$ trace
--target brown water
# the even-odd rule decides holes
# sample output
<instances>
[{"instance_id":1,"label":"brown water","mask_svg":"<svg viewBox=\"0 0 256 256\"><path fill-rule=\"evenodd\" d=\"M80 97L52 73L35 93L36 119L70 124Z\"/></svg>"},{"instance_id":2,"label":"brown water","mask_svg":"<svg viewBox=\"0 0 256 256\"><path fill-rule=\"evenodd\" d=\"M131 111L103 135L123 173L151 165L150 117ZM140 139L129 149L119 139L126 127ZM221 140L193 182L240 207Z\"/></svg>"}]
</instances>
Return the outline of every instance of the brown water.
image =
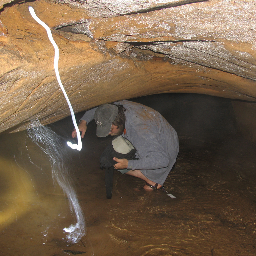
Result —
<instances>
[{"instance_id":1,"label":"brown water","mask_svg":"<svg viewBox=\"0 0 256 256\"><path fill-rule=\"evenodd\" d=\"M225 127L221 127L222 134L216 137L217 126L211 123L212 133L209 131L202 136L202 130L207 130L207 124L197 120L198 127L188 122L188 115L183 123L181 114L179 120L177 111L167 114L166 109L160 109L166 116L170 115L180 138L180 152L175 167L166 180L165 186L169 193L175 195L177 199L171 199L163 191L147 192L142 190L144 183L131 176L115 173L112 199L106 199L103 171L99 169L98 159L103 149L109 142L109 138L100 139L95 136L95 125L91 123L83 143L83 149L79 152L66 148L66 141L72 128L71 119L66 119L50 126L63 138L63 147L59 150L64 153L65 166L69 171L69 176L83 212L86 224L86 235L76 244L68 243L63 228L76 223L75 213L70 211L68 198L58 184L52 177L52 164L40 148L31 141L26 131L14 134L2 134L0 149L1 162L0 179L0 255L9 256L31 255L44 256L79 255L206 255L214 256L222 255L256 255L256 190L255 185L256 147L233 132L228 132L233 127L232 120L224 119ZM195 133L190 135L185 128L185 124L190 125L190 131ZM222 109L224 103L218 104Z\"/></svg>"}]
</instances>

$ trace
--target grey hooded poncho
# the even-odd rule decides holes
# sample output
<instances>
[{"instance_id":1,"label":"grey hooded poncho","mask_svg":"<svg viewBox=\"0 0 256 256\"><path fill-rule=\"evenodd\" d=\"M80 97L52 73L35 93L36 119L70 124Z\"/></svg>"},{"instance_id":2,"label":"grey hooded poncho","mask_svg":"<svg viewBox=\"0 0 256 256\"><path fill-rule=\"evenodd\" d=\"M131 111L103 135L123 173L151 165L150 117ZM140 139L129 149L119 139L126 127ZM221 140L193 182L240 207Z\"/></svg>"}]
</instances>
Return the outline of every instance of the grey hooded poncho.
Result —
<instances>
[{"instance_id":1,"label":"grey hooded poncho","mask_svg":"<svg viewBox=\"0 0 256 256\"><path fill-rule=\"evenodd\" d=\"M137 150L137 160L128 160L128 169L135 170L139 170L150 180L159 184L163 185L176 160L179 150L179 143L177 134L173 127L156 111L143 105L129 101L124 100L124 101L115 102L116 105L123 105L126 110L125 112L126 122L125 121L126 134L121 135L129 140ZM97 108L93 108L85 113L81 119L86 121L88 123L93 120L95 112Z\"/></svg>"}]
</instances>

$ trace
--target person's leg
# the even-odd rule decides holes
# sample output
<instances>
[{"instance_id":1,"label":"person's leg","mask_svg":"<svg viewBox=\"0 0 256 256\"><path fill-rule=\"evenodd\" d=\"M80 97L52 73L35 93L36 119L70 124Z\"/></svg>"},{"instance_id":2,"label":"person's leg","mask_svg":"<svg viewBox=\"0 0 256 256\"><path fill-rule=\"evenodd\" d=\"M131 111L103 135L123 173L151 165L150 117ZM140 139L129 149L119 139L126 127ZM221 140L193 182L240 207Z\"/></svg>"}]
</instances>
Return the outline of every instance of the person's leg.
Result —
<instances>
[{"instance_id":1,"label":"person's leg","mask_svg":"<svg viewBox=\"0 0 256 256\"><path fill-rule=\"evenodd\" d=\"M126 173L126 174L136 177L137 177L143 180L150 185L155 186L156 183L150 180L145 176L144 176L140 170L131 170L127 172ZM145 190L151 191L153 190L150 186L146 185L144 187ZM157 189L161 188L163 186L159 184L158 183Z\"/></svg>"}]
</instances>

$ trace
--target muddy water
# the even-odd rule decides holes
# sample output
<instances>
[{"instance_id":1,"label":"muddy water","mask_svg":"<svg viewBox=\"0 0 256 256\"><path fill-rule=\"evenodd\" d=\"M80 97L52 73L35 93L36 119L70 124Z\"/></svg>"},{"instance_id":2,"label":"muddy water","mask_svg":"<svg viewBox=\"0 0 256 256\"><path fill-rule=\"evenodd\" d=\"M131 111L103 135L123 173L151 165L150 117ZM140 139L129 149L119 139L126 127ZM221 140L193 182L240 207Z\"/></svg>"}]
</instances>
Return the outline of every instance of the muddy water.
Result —
<instances>
[{"instance_id":1,"label":"muddy water","mask_svg":"<svg viewBox=\"0 0 256 256\"><path fill-rule=\"evenodd\" d=\"M160 111L170 122L178 132L180 140L180 152L175 167L166 180L165 186L168 192L174 195L175 199L170 198L163 191L146 192L141 189L144 183L136 178L115 173L112 200L106 199L104 183L104 173L99 168L98 159L103 149L109 142L110 138L100 139L95 136L95 125L91 124L83 141L83 150L79 152L66 148L66 142L72 129L72 123L70 117L50 126L63 140L63 152L69 180L76 192L86 223L86 235L76 244L68 243L64 228L76 223L75 213L70 211L69 201L67 196L52 177L52 163L40 148L31 141L26 131L14 134L1 134L0 157L1 164L0 181L0 255L11 256L27 255L50 256L73 255L205 255L256 255L256 190L255 186L256 178L256 147L236 133L235 125L229 101L210 97L184 95L180 96L166 95L164 96L141 98L139 101ZM164 108L162 101L166 103Z\"/></svg>"}]
</instances>

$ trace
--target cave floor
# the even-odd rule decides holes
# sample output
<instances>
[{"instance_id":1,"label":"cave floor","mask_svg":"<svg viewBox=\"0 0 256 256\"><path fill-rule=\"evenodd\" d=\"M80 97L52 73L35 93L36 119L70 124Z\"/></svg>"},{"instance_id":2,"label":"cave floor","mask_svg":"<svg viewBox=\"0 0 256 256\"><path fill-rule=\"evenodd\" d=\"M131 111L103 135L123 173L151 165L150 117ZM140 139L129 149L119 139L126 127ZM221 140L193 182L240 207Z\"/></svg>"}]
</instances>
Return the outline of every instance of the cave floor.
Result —
<instances>
[{"instance_id":1,"label":"cave floor","mask_svg":"<svg viewBox=\"0 0 256 256\"><path fill-rule=\"evenodd\" d=\"M97 139L91 128L83 143L84 147L80 153L70 150L68 168L85 218L87 233L77 244L70 244L66 240L63 228L75 222L75 214L70 212L67 198L57 184L52 182L51 173L51 167L47 159L38 147L29 140L25 132L1 136L1 157L7 159L11 166L9 172L14 174L9 177L3 169L7 166L2 165L2 173L0 198L1 202L0 223L0 255L8 256L31 255L44 256L79 255L206 255L214 256L222 255L256 255L256 203L255 146L239 137L231 137L221 141L212 143L201 141L184 136L180 138L180 152L175 167L168 177L165 184L166 190L175 196L175 199L170 198L163 191L147 192L142 190L143 182L131 176L114 173L113 199L106 199L104 183L104 172L98 168L98 160L100 153L109 141ZM29 181L33 183L31 191L24 192L23 204L17 201L18 186L24 186L23 190L30 186ZM29 178L27 182L15 174L14 166L24 169ZM15 205L13 218L6 221L3 216L13 208L9 204ZM16 184L17 189L13 188L12 183Z\"/></svg>"}]
</instances>

